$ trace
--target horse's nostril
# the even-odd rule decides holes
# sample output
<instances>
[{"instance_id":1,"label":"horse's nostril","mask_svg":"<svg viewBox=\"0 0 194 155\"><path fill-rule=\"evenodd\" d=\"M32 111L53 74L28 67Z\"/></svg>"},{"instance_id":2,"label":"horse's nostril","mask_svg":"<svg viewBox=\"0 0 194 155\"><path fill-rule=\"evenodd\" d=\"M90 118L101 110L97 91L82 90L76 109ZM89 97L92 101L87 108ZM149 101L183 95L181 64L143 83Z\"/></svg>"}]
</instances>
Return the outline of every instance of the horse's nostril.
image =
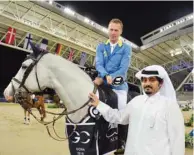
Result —
<instances>
[{"instance_id":1,"label":"horse's nostril","mask_svg":"<svg viewBox=\"0 0 194 155\"><path fill-rule=\"evenodd\" d=\"M5 99L9 102L13 101L13 96L5 96Z\"/></svg>"}]
</instances>

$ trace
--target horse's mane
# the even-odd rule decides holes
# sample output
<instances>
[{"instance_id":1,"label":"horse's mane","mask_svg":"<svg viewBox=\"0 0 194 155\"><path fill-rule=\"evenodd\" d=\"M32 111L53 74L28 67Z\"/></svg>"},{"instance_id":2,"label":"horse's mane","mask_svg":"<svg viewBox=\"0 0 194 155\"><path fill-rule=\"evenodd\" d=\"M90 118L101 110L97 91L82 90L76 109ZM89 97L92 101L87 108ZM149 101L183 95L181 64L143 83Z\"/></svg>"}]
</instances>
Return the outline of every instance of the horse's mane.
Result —
<instances>
[{"instance_id":1,"label":"horse's mane","mask_svg":"<svg viewBox=\"0 0 194 155\"><path fill-rule=\"evenodd\" d=\"M53 54L46 50L43 50L39 47L41 46L35 45L31 42L30 43L31 47L33 52L29 55L28 54L27 59L32 58L37 59L40 54L44 52L46 55L41 59L44 59L46 57L50 57L50 60L48 65L52 68L53 67L55 69L64 69L62 68L64 66L68 67L68 69L79 74L79 76L81 75L83 77L88 81L91 81L91 79L89 75L88 75L75 64L70 61L67 60L58 55ZM60 66L62 67L61 68L58 67Z\"/></svg>"},{"instance_id":2,"label":"horse's mane","mask_svg":"<svg viewBox=\"0 0 194 155\"><path fill-rule=\"evenodd\" d=\"M63 58L60 56L50 53L45 56L47 56L51 58L52 60L52 67L55 67L57 69L59 66L64 67L68 67L69 71L70 70L72 69L76 71L76 73L80 74L79 75L80 77L80 75L84 77L88 80L91 81L91 79L89 75L81 69L78 65L73 63L74 62L69 61L64 58Z\"/></svg>"}]
</instances>

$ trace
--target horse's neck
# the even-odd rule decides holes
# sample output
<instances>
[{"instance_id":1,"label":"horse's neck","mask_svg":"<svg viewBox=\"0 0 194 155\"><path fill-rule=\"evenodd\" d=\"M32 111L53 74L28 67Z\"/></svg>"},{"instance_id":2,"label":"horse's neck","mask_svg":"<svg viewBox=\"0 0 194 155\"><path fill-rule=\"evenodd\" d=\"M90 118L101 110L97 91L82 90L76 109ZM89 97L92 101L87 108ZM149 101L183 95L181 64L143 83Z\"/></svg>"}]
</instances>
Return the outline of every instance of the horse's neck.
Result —
<instances>
[{"instance_id":1,"label":"horse's neck","mask_svg":"<svg viewBox=\"0 0 194 155\"><path fill-rule=\"evenodd\" d=\"M85 73L74 64L66 60L59 57L53 57L55 58L51 58L52 62L56 62L52 65L50 65L50 69L52 73L52 77L51 78L53 87L69 111L71 111L77 109L83 105L88 99L88 96L89 92L92 92L94 87L93 83L88 75ZM86 114L87 112L88 106L87 106L73 114L69 115L69 117L73 120L71 121L77 122L83 118Z\"/></svg>"}]
</instances>

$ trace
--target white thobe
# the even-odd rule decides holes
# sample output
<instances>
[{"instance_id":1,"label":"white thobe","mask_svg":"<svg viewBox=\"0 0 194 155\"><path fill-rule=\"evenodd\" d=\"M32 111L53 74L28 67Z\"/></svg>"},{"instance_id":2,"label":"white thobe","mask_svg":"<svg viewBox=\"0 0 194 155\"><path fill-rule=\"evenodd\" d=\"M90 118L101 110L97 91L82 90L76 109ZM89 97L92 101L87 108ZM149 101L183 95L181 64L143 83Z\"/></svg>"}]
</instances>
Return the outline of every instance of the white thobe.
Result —
<instances>
[{"instance_id":1,"label":"white thobe","mask_svg":"<svg viewBox=\"0 0 194 155\"><path fill-rule=\"evenodd\" d=\"M179 108L178 104L171 101L163 96L161 96L159 92L149 98L147 95L140 95L136 97L130 102L128 104L125 109L119 110L110 108L109 106L101 102L97 107L97 108L103 116L108 122L120 124L129 124L128 134L125 151L125 155L184 155L185 147L184 134L185 136L184 127L184 121L183 116Z\"/></svg>"}]
</instances>

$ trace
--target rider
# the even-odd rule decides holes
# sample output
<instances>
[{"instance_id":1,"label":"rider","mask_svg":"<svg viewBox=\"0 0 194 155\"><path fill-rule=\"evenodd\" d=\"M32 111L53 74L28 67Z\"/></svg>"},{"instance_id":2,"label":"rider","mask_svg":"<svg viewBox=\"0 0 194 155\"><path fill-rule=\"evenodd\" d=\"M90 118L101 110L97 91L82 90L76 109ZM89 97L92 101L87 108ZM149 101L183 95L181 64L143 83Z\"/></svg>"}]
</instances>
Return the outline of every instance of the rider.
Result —
<instances>
[{"instance_id":1,"label":"rider","mask_svg":"<svg viewBox=\"0 0 194 155\"><path fill-rule=\"evenodd\" d=\"M131 53L131 47L122 41L120 36L121 36L123 29L123 24L121 20L117 19L112 19L109 23L108 27L108 31L109 39L104 43L100 43L97 48L96 53L96 69L98 72L98 76L94 81L95 85L100 85L103 83L110 85L113 91L117 94L118 100L118 109L123 109L127 103L127 99L128 85L126 82L118 86L115 86L111 85L115 77L122 77L125 82L126 79L127 73L129 65L130 65Z\"/></svg>"},{"instance_id":2,"label":"rider","mask_svg":"<svg viewBox=\"0 0 194 155\"><path fill-rule=\"evenodd\" d=\"M36 99L35 96L36 98L35 94L31 94L31 99L34 105L35 101L36 103Z\"/></svg>"}]
</instances>

